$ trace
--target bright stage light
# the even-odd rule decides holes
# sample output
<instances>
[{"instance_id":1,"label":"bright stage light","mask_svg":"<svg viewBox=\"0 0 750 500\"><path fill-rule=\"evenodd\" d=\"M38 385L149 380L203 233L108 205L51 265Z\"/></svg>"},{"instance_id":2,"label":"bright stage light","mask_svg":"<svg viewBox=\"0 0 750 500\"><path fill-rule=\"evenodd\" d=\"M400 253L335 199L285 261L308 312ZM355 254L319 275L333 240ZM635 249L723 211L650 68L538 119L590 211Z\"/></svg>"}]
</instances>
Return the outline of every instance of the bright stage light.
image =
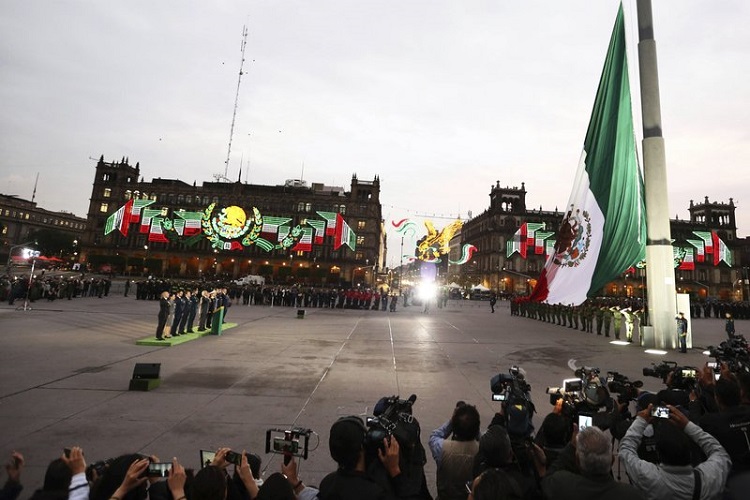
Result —
<instances>
[{"instance_id":1,"label":"bright stage light","mask_svg":"<svg viewBox=\"0 0 750 500\"><path fill-rule=\"evenodd\" d=\"M433 283L422 283L418 288L417 292L418 296L421 300L430 300L436 296L437 286Z\"/></svg>"}]
</instances>

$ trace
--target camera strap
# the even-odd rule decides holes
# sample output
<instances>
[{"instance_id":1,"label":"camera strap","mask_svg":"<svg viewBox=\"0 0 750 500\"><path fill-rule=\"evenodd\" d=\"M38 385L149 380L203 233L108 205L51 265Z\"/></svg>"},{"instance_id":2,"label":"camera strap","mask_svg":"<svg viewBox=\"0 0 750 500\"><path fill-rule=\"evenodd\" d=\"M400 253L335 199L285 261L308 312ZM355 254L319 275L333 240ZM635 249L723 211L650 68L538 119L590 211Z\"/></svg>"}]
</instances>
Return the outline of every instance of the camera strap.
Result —
<instances>
[{"instance_id":1,"label":"camera strap","mask_svg":"<svg viewBox=\"0 0 750 500\"><path fill-rule=\"evenodd\" d=\"M699 500L701 495L702 484L701 477L700 473L698 469L693 470L694 475L694 479L693 500Z\"/></svg>"}]
</instances>

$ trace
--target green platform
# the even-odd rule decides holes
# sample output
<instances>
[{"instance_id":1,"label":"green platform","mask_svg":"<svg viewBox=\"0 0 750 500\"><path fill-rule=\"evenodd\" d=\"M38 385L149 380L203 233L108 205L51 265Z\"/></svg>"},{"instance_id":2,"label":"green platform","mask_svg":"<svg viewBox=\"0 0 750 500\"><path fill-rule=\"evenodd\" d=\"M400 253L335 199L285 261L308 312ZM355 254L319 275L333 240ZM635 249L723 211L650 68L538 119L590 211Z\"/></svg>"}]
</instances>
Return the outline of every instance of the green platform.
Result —
<instances>
[{"instance_id":1,"label":"green platform","mask_svg":"<svg viewBox=\"0 0 750 500\"><path fill-rule=\"evenodd\" d=\"M173 346L192 341L211 334L211 330L205 330L207 331L183 334L176 337L168 338L160 341L155 339L155 337L151 336L137 340L135 344L145 346ZM233 323L227 322L222 325L222 331L236 327L238 323Z\"/></svg>"}]
</instances>

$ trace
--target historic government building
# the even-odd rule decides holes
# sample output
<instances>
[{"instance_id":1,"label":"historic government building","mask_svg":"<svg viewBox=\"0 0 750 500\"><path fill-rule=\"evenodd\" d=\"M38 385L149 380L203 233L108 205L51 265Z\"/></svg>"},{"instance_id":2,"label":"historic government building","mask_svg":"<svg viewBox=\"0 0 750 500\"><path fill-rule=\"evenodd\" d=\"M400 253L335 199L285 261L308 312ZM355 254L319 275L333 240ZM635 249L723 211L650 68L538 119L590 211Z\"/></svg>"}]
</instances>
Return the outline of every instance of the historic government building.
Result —
<instances>
[{"instance_id":1,"label":"historic government building","mask_svg":"<svg viewBox=\"0 0 750 500\"><path fill-rule=\"evenodd\" d=\"M483 213L465 222L460 235L461 244L474 244L479 250L469 264L449 268L447 273L501 292L527 294L533 288L551 250L563 215L557 208L553 211L527 209L525 184L518 187L501 187L499 181L489 189L490 205ZM747 239L737 239L735 216L735 206L731 197L728 203L711 202L708 197L697 203L691 200L689 208L689 220L676 218L670 221L674 249L676 272L676 286L678 293L688 293L697 298L715 297L724 300L747 300L748 293L747 272ZM616 296L644 297L646 268L636 266L605 287L601 295ZM457 253L461 245L451 243Z\"/></svg>"},{"instance_id":2,"label":"historic government building","mask_svg":"<svg viewBox=\"0 0 750 500\"><path fill-rule=\"evenodd\" d=\"M118 274L145 275L197 278L219 276L233 278L249 275L263 276L268 282L343 285L354 284L373 285L386 257L386 240L380 200L380 180L364 181L353 175L348 189L292 179L275 186L247 184L239 182L205 182L201 185L185 183L181 180L156 178L145 183L138 163L133 167L126 158L109 162L102 157L97 162L88 215L88 226L81 244L81 260L92 270L109 270Z\"/></svg>"}]
</instances>

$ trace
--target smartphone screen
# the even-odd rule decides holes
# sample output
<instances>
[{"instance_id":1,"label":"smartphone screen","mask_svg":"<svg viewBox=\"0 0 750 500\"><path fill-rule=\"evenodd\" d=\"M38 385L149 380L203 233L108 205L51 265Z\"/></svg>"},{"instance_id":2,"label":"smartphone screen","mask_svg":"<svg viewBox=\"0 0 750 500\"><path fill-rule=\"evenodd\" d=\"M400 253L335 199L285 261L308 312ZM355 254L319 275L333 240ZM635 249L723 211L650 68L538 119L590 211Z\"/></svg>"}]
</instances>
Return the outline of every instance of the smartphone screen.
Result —
<instances>
[{"instance_id":1,"label":"smartphone screen","mask_svg":"<svg viewBox=\"0 0 750 500\"><path fill-rule=\"evenodd\" d=\"M148 477L167 477L170 469L171 471L172 463L167 462L163 463L149 463L148 470Z\"/></svg>"},{"instance_id":2,"label":"smartphone screen","mask_svg":"<svg viewBox=\"0 0 750 500\"><path fill-rule=\"evenodd\" d=\"M200 450L200 458L201 468L211 465L216 455L215 451L204 450Z\"/></svg>"},{"instance_id":3,"label":"smartphone screen","mask_svg":"<svg viewBox=\"0 0 750 500\"><path fill-rule=\"evenodd\" d=\"M670 414L669 408L665 406L657 406L652 409L652 416L658 418L668 419Z\"/></svg>"},{"instance_id":4,"label":"smartphone screen","mask_svg":"<svg viewBox=\"0 0 750 500\"><path fill-rule=\"evenodd\" d=\"M493 393L492 396L492 400L495 401L505 401L506 399L506 395L503 393L497 394Z\"/></svg>"},{"instance_id":5,"label":"smartphone screen","mask_svg":"<svg viewBox=\"0 0 750 500\"><path fill-rule=\"evenodd\" d=\"M592 425L593 420L592 416L588 415L579 415L578 418L578 425L579 431L584 429Z\"/></svg>"}]
</instances>

